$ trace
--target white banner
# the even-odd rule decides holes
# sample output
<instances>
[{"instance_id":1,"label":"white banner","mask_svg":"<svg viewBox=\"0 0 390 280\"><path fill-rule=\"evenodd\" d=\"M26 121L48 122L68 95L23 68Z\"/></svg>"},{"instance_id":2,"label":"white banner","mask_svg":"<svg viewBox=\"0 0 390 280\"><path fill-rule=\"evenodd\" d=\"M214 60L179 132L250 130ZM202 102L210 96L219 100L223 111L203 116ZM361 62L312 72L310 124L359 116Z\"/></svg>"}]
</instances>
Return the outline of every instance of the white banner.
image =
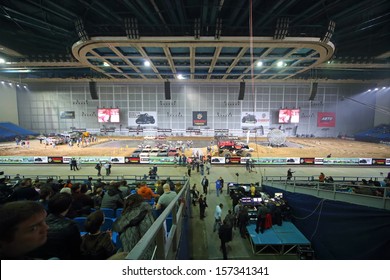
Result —
<instances>
[{"instance_id":1,"label":"white banner","mask_svg":"<svg viewBox=\"0 0 390 280\"><path fill-rule=\"evenodd\" d=\"M151 111L147 112L131 111L129 111L128 114L128 125L131 127L137 126L139 125L144 127L145 126L157 126L157 113L156 111L152 112Z\"/></svg>"},{"instance_id":2,"label":"white banner","mask_svg":"<svg viewBox=\"0 0 390 280\"><path fill-rule=\"evenodd\" d=\"M269 126L270 122L270 116L269 112L242 112L241 115L241 127L254 127L265 126Z\"/></svg>"}]
</instances>

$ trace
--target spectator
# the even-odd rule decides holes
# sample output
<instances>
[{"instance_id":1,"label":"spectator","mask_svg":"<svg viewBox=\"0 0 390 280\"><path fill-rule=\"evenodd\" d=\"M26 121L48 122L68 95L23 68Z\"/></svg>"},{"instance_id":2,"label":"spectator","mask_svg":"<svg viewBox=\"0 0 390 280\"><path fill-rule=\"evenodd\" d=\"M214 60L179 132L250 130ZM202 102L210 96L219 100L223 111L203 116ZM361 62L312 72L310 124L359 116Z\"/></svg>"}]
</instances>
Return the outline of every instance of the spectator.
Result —
<instances>
[{"instance_id":1,"label":"spectator","mask_svg":"<svg viewBox=\"0 0 390 280\"><path fill-rule=\"evenodd\" d=\"M115 210L118 208L123 208L123 198L122 193L119 189L119 183L117 182L111 182L110 185L107 190L103 197L101 205L101 208L110 208Z\"/></svg>"},{"instance_id":2,"label":"spectator","mask_svg":"<svg viewBox=\"0 0 390 280\"><path fill-rule=\"evenodd\" d=\"M295 171L292 171L290 167L287 172L287 180L291 180L291 179L293 175L294 172L295 174Z\"/></svg>"},{"instance_id":3,"label":"spectator","mask_svg":"<svg viewBox=\"0 0 390 280\"><path fill-rule=\"evenodd\" d=\"M85 224L85 228L88 233L82 236L81 251L81 255L83 259L92 260L100 260L107 259L115 253L115 246L111 239L111 234L108 232L101 232L100 229L104 221L104 214L101 210L97 210L88 216Z\"/></svg>"},{"instance_id":4,"label":"spectator","mask_svg":"<svg viewBox=\"0 0 390 280\"><path fill-rule=\"evenodd\" d=\"M31 256L43 259L57 258L63 260L76 260L80 258L80 249L81 239L79 230L77 224L72 220L65 217L71 206L72 202L72 195L65 193L59 193L50 198L48 205L49 214L46 219L46 222L49 227L47 242L36 250L31 252Z\"/></svg>"},{"instance_id":5,"label":"spectator","mask_svg":"<svg viewBox=\"0 0 390 280\"><path fill-rule=\"evenodd\" d=\"M153 192L152 189L147 186L146 183L141 183L141 184L136 192L140 195L146 200L151 200L153 198L157 197L158 195Z\"/></svg>"},{"instance_id":6,"label":"spectator","mask_svg":"<svg viewBox=\"0 0 390 280\"><path fill-rule=\"evenodd\" d=\"M45 221L46 217L46 211L41 203L30 201L19 201L15 202L10 202L5 204L0 207L0 260L13 259L25 259L27 254L46 243L47 237L47 233L48 227Z\"/></svg>"},{"instance_id":7,"label":"spectator","mask_svg":"<svg viewBox=\"0 0 390 280\"><path fill-rule=\"evenodd\" d=\"M205 210L208 206L207 204L206 197L203 197L202 193L199 197L198 201L199 203L200 214L200 218L202 221L205 217Z\"/></svg>"},{"instance_id":8,"label":"spectator","mask_svg":"<svg viewBox=\"0 0 390 280\"><path fill-rule=\"evenodd\" d=\"M216 206L214 214L215 222L213 227L213 231L216 232L220 227L222 223L222 213L223 205L221 202L220 204Z\"/></svg>"},{"instance_id":9,"label":"spectator","mask_svg":"<svg viewBox=\"0 0 390 280\"><path fill-rule=\"evenodd\" d=\"M173 191L171 191L170 187L171 186L167 183L163 185L163 187L164 193L161 195L155 207L157 210L161 210L162 211L170 204L172 200L174 200L177 195L177 193Z\"/></svg>"},{"instance_id":10,"label":"spectator","mask_svg":"<svg viewBox=\"0 0 390 280\"><path fill-rule=\"evenodd\" d=\"M123 211L121 216L114 222L113 230L119 233L121 242L123 246L124 251L130 252L139 241L149 229L152 225L154 221L152 213L151 214L152 209L150 205L138 194L133 194L126 198ZM142 256L145 259L151 259L154 250L154 246L150 246Z\"/></svg>"},{"instance_id":11,"label":"spectator","mask_svg":"<svg viewBox=\"0 0 390 280\"><path fill-rule=\"evenodd\" d=\"M325 181L325 177L324 173L321 172L319 178L319 182L323 183Z\"/></svg>"}]
</instances>

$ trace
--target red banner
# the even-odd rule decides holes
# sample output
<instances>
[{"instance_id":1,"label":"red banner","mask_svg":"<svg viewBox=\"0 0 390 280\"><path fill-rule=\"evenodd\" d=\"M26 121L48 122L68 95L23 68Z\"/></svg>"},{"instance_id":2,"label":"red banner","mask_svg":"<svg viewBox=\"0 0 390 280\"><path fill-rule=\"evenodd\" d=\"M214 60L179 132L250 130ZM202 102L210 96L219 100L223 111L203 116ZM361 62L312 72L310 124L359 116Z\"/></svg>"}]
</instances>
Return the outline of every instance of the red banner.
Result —
<instances>
[{"instance_id":1,"label":"red banner","mask_svg":"<svg viewBox=\"0 0 390 280\"><path fill-rule=\"evenodd\" d=\"M317 121L317 127L335 127L336 121L336 116L334 112L318 112Z\"/></svg>"}]
</instances>

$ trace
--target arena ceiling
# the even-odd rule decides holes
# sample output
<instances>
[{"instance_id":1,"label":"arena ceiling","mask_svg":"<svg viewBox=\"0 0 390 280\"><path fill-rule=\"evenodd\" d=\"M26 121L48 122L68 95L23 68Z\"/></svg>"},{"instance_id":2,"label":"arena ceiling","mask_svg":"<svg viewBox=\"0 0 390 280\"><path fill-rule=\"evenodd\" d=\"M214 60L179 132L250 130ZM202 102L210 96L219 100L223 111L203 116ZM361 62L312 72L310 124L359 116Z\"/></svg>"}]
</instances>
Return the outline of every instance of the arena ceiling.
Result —
<instances>
[{"instance_id":1,"label":"arena ceiling","mask_svg":"<svg viewBox=\"0 0 390 280\"><path fill-rule=\"evenodd\" d=\"M97 81L154 82L172 81L182 79L198 82L236 82L252 79L256 82L278 82L298 80L339 81L390 81L390 0L184 0L60 0L0 0L0 77L17 82L93 80Z\"/></svg>"}]
</instances>

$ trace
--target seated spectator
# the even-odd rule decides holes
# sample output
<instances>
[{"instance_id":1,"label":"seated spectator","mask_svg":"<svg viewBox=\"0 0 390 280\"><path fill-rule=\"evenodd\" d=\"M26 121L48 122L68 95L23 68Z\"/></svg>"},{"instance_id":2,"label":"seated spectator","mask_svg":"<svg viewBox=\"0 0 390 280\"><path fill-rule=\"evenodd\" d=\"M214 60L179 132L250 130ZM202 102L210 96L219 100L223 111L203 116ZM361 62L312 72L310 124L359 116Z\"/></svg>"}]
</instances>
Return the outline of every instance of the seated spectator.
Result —
<instances>
[{"instance_id":1,"label":"seated spectator","mask_svg":"<svg viewBox=\"0 0 390 280\"><path fill-rule=\"evenodd\" d=\"M83 184L81 184L81 185L77 183L72 186L72 198L73 200L71 209L68 214L67 217L72 218L82 216L86 216L90 214L91 212L91 208L94 208L94 201L89 195L85 194L89 191L87 185Z\"/></svg>"},{"instance_id":2,"label":"seated spectator","mask_svg":"<svg viewBox=\"0 0 390 280\"><path fill-rule=\"evenodd\" d=\"M100 260L107 259L115 253L115 246L112 241L110 232L101 232L100 229L104 221L104 214L101 210L97 210L88 216L85 224L85 228L88 233L82 236L81 251L81 255L83 259L92 260Z\"/></svg>"},{"instance_id":3,"label":"seated spectator","mask_svg":"<svg viewBox=\"0 0 390 280\"><path fill-rule=\"evenodd\" d=\"M19 201L15 202L10 202L5 204L0 207L0 260L13 259L25 259L27 254L46 243L47 237L47 233L48 227L45 221L46 217L46 211L41 203L30 201Z\"/></svg>"},{"instance_id":4,"label":"seated spectator","mask_svg":"<svg viewBox=\"0 0 390 280\"><path fill-rule=\"evenodd\" d=\"M163 187L164 192L160 197L155 207L158 211L159 210L163 211L171 202L177 195L177 193L173 191L172 192L170 186L167 182Z\"/></svg>"},{"instance_id":5,"label":"seated spectator","mask_svg":"<svg viewBox=\"0 0 390 280\"><path fill-rule=\"evenodd\" d=\"M101 208L110 208L115 210L118 208L123 208L123 198L122 193L119 189L119 185L120 186L118 182L111 182L107 190L103 196L102 202L101 204Z\"/></svg>"},{"instance_id":6,"label":"seated spectator","mask_svg":"<svg viewBox=\"0 0 390 280\"><path fill-rule=\"evenodd\" d=\"M137 191L138 194L142 196L145 200L150 200L155 197L158 197L158 195L153 192L152 189L147 186L146 183L142 183L139 187Z\"/></svg>"},{"instance_id":7,"label":"seated spectator","mask_svg":"<svg viewBox=\"0 0 390 280\"><path fill-rule=\"evenodd\" d=\"M130 196L130 189L128 185L127 186L127 182L126 180L122 180L120 183L119 189L122 193L122 197L124 198L128 196L129 194Z\"/></svg>"},{"instance_id":8,"label":"seated spectator","mask_svg":"<svg viewBox=\"0 0 390 280\"><path fill-rule=\"evenodd\" d=\"M72 195L65 193L58 193L49 199L48 206L49 214L46 219L46 222L49 227L47 239L47 242L42 246L30 253L29 256L41 259L50 259L52 258L64 260L75 260L80 259L80 249L81 239L79 230L77 224L72 220L65 217L70 208L72 203Z\"/></svg>"},{"instance_id":9,"label":"seated spectator","mask_svg":"<svg viewBox=\"0 0 390 280\"><path fill-rule=\"evenodd\" d=\"M152 208L139 194L134 194L129 196L125 199L124 208L122 214L115 222L113 226L113 230L120 233L120 239L123 246L124 251L130 252L139 241L154 223L154 219L152 213ZM142 255L143 259L151 259L154 250L154 246L149 246L148 250Z\"/></svg>"},{"instance_id":10,"label":"seated spectator","mask_svg":"<svg viewBox=\"0 0 390 280\"><path fill-rule=\"evenodd\" d=\"M47 212L48 209L48 201L50 198L54 193L51 187L49 186L42 186L40 190L40 197L39 201L44 207Z\"/></svg>"},{"instance_id":11,"label":"seated spectator","mask_svg":"<svg viewBox=\"0 0 390 280\"><path fill-rule=\"evenodd\" d=\"M99 209L100 209L102 201L103 195L103 190L102 188L98 188L94 191L96 192L92 195L93 203L94 201L94 207L92 208Z\"/></svg>"},{"instance_id":12,"label":"seated spectator","mask_svg":"<svg viewBox=\"0 0 390 280\"><path fill-rule=\"evenodd\" d=\"M36 190L32 185L32 181L30 178L26 178L21 182L20 186L16 188L11 197L12 202L13 201L22 200L29 200L38 201L39 199L39 194Z\"/></svg>"}]
</instances>

